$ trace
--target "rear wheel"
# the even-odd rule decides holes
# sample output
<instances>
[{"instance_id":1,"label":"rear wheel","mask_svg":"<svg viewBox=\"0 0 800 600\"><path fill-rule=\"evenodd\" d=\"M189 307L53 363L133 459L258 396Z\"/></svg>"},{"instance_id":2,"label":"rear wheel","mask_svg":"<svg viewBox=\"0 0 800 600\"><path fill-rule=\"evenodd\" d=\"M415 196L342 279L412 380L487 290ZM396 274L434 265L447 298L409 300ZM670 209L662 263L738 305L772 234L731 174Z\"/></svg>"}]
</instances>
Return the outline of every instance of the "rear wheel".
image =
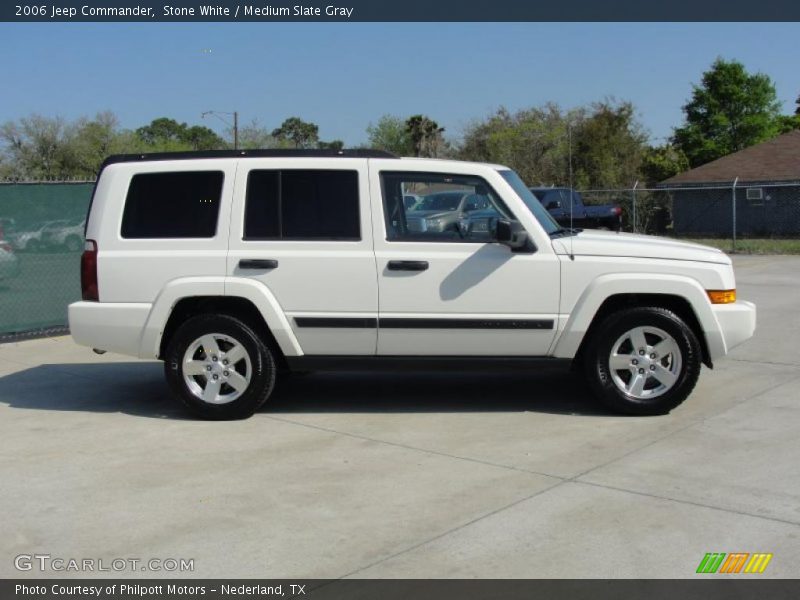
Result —
<instances>
[{"instance_id":1,"label":"rear wheel","mask_svg":"<svg viewBox=\"0 0 800 600\"><path fill-rule=\"evenodd\" d=\"M174 394L193 412L202 418L218 420L248 418L268 399L275 385L276 367L273 353L244 322L228 315L201 315L189 319L178 328L168 345L165 355L165 371L167 380Z\"/></svg>"},{"instance_id":2,"label":"rear wheel","mask_svg":"<svg viewBox=\"0 0 800 600\"><path fill-rule=\"evenodd\" d=\"M594 330L585 355L585 367L588 380L595 394L604 404L618 412L637 415L655 415L667 413L685 400L696 384L701 367L701 348L695 334L678 315L666 309L654 307L641 307L620 311L609 316Z\"/></svg>"}]
</instances>

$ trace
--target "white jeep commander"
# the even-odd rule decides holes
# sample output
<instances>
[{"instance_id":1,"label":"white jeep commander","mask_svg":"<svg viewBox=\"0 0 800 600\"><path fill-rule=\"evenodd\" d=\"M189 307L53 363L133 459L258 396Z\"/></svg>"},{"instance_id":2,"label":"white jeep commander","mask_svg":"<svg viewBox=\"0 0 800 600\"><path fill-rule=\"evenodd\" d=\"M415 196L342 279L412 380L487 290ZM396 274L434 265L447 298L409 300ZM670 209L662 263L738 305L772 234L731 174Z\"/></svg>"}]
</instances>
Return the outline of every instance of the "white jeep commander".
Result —
<instances>
[{"instance_id":1,"label":"white jeep commander","mask_svg":"<svg viewBox=\"0 0 800 600\"><path fill-rule=\"evenodd\" d=\"M177 397L198 415L213 419L247 418L270 397L277 377L296 371L344 369L535 369L543 363L565 362L581 369L597 397L614 410L637 415L664 414L682 402L694 388L703 362L708 367L755 332L755 305L737 299L731 259L713 248L654 237L560 228L513 171L499 165L424 159L400 159L378 151L290 151L278 150L113 156L104 162L92 199L81 268L83 300L69 306L70 331L77 342L91 347L165 362L166 378Z\"/></svg>"}]
</instances>

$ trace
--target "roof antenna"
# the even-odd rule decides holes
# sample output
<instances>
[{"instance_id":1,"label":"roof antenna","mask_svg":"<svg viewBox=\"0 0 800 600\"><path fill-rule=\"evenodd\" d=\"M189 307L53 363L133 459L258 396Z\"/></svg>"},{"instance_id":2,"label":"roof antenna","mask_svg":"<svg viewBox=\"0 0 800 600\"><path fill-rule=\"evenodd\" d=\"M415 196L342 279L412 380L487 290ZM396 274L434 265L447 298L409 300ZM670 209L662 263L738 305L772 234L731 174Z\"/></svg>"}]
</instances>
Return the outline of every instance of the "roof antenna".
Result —
<instances>
[{"instance_id":1,"label":"roof antenna","mask_svg":"<svg viewBox=\"0 0 800 600\"><path fill-rule=\"evenodd\" d=\"M572 145L572 122L570 118L567 123L568 127L568 157L569 163L568 167L569 177L569 190L570 212L570 230L573 230L573 211L574 207L573 194L573 168ZM575 259L573 249L573 244L574 232L571 231L569 238L570 240L570 249L569 254L570 260L574 261Z\"/></svg>"}]
</instances>

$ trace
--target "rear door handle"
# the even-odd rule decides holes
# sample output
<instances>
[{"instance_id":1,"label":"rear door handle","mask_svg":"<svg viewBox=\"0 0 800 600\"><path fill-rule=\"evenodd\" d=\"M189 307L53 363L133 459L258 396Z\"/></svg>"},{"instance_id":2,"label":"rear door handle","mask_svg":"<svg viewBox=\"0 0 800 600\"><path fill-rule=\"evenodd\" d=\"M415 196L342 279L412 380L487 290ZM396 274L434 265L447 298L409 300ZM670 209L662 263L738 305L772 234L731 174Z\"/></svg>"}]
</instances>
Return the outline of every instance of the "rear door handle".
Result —
<instances>
[{"instance_id":1,"label":"rear door handle","mask_svg":"<svg viewBox=\"0 0 800 600\"><path fill-rule=\"evenodd\" d=\"M428 269L429 265L427 261L412 261L394 260L387 263L388 270L399 271L423 271Z\"/></svg>"},{"instance_id":2,"label":"rear door handle","mask_svg":"<svg viewBox=\"0 0 800 600\"><path fill-rule=\"evenodd\" d=\"M241 259L238 264L239 268L244 269L274 269L278 267L278 261L273 259Z\"/></svg>"}]
</instances>

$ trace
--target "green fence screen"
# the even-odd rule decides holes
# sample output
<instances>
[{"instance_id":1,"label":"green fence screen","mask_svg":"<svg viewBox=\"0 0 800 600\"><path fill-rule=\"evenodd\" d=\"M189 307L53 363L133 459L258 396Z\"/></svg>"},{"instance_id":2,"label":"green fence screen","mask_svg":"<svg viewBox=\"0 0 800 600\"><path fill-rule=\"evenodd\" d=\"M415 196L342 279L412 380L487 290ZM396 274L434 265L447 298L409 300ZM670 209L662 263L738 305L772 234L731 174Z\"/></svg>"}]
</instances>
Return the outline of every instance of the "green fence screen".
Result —
<instances>
[{"instance_id":1,"label":"green fence screen","mask_svg":"<svg viewBox=\"0 0 800 600\"><path fill-rule=\"evenodd\" d=\"M7 340L25 333L64 330L67 325L67 304L80 299L79 264L83 246L84 226L93 183L0 183L0 340Z\"/></svg>"}]
</instances>

